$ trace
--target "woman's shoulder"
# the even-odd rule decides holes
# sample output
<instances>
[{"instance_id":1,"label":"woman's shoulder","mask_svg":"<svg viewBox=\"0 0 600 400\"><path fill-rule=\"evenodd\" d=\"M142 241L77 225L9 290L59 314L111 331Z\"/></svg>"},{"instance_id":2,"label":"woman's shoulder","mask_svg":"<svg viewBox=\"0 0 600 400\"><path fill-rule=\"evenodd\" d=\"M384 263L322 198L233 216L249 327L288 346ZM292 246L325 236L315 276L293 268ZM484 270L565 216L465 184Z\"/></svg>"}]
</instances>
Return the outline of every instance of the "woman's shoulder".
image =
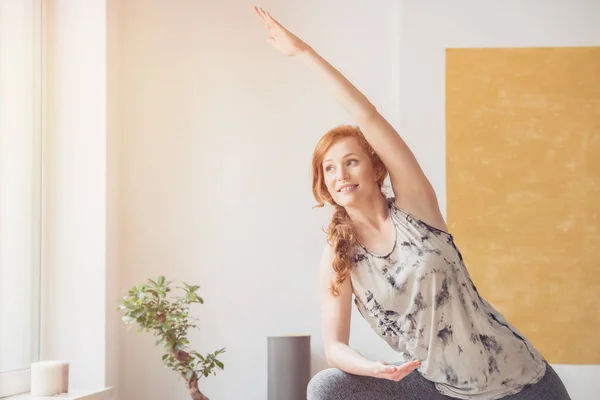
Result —
<instances>
[{"instance_id":1,"label":"woman's shoulder","mask_svg":"<svg viewBox=\"0 0 600 400\"><path fill-rule=\"evenodd\" d=\"M439 208L437 201L436 200L434 205L428 204L422 204L420 205L416 202L409 202L400 200L394 196L388 199L390 210L396 215L416 223L425 227L434 229L434 230L447 233L448 231L448 227Z\"/></svg>"}]
</instances>

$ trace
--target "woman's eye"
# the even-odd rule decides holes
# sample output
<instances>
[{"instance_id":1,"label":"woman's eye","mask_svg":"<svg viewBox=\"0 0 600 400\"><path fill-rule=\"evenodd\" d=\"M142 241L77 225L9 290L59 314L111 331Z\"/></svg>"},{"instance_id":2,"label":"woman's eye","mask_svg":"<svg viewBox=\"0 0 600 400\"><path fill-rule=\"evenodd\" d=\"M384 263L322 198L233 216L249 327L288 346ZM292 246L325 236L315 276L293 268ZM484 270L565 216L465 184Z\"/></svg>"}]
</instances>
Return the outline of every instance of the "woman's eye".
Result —
<instances>
[{"instance_id":1,"label":"woman's eye","mask_svg":"<svg viewBox=\"0 0 600 400\"><path fill-rule=\"evenodd\" d=\"M332 166L327 166L325 169L326 172L330 172L332 170Z\"/></svg>"},{"instance_id":2,"label":"woman's eye","mask_svg":"<svg viewBox=\"0 0 600 400\"><path fill-rule=\"evenodd\" d=\"M358 161L354 159L349 159L347 164L349 165L353 163L355 163Z\"/></svg>"}]
</instances>

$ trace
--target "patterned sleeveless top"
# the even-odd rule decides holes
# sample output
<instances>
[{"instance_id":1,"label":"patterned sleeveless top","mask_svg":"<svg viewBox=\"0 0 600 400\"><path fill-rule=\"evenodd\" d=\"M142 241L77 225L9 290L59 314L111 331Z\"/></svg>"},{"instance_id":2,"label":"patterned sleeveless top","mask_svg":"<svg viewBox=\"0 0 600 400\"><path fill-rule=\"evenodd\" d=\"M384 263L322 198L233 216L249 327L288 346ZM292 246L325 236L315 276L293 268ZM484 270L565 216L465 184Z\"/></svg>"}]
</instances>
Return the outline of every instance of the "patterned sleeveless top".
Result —
<instances>
[{"instance_id":1,"label":"patterned sleeveless top","mask_svg":"<svg viewBox=\"0 0 600 400\"><path fill-rule=\"evenodd\" d=\"M357 246L351 275L356 307L379 336L402 355L403 361L422 360L418 370L423 377L435 383L437 390L445 395L461 399L496 399L519 392L525 387L537 382L544 376L546 365L542 357L532 344L495 309L480 296L467 271L452 235L427 224L396 206L393 198L388 198L390 215L395 226L396 238L394 249L388 255L374 255L361 245Z\"/></svg>"}]
</instances>

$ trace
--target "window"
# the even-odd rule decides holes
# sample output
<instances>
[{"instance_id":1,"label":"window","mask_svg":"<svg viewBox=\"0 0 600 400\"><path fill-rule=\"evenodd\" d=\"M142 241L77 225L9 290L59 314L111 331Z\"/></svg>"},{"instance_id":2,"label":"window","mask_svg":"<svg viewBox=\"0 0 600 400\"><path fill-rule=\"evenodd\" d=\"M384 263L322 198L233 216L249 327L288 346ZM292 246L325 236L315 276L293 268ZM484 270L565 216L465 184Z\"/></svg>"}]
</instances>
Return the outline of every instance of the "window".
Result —
<instances>
[{"instance_id":1,"label":"window","mask_svg":"<svg viewBox=\"0 0 600 400\"><path fill-rule=\"evenodd\" d=\"M41 203L41 35L41 0L0 0L0 397L29 391L30 376L29 372L30 364L39 359L39 330Z\"/></svg>"}]
</instances>

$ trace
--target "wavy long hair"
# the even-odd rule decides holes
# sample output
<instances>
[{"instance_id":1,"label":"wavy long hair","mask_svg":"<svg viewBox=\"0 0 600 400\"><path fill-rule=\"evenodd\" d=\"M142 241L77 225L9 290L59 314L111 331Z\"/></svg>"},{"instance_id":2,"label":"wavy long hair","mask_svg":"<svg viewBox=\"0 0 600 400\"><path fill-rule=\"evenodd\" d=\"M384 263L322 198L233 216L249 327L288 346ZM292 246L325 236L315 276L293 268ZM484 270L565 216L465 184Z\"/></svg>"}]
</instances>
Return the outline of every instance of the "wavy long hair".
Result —
<instances>
[{"instance_id":1,"label":"wavy long hair","mask_svg":"<svg viewBox=\"0 0 600 400\"><path fill-rule=\"evenodd\" d=\"M356 138L363 151L369 156L375 172L380 190L388 172L384 164L367 141L358 126L346 125L340 125L330 130L320 139L315 148L312 160L312 189L314 197L318 204L314 207L323 207L326 202L335 207L327 232L327 240L334 250L334 257L332 265L336 277L331 281L330 290L334 296L338 296L340 287L348 275L352 266L352 259L354 255L354 250L358 242L355 228L345 208L339 205L334 201L325 184L323 166L323 161L326 153L337 141L350 137Z\"/></svg>"}]
</instances>

